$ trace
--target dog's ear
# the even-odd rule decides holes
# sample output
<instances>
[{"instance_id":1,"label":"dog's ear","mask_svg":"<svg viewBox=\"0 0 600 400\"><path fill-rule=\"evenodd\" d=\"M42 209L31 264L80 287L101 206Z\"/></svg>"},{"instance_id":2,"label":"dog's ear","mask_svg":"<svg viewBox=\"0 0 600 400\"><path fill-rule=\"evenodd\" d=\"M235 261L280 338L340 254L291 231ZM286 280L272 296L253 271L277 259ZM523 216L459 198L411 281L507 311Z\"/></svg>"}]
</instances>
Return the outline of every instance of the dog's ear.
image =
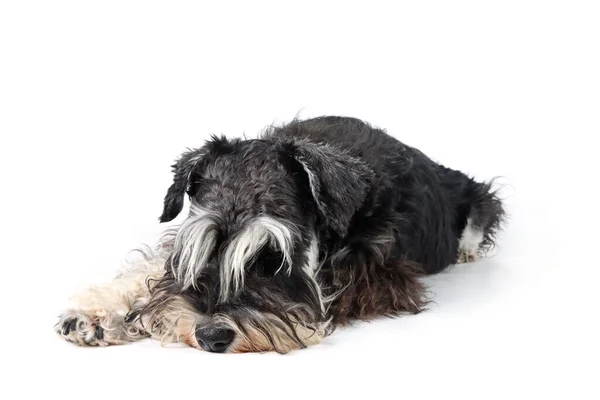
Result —
<instances>
[{"instance_id":1,"label":"dog's ear","mask_svg":"<svg viewBox=\"0 0 600 400\"><path fill-rule=\"evenodd\" d=\"M164 203L163 212L159 220L162 223L171 221L180 213L183 207L185 194L189 189L192 173L198 164L204 157L206 153L206 148L200 148L202 149L190 150L182 154L172 167L174 177L172 185L170 186L164 199Z\"/></svg>"},{"instance_id":2,"label":"dog's ear","mask_svg":"<svg viewBox=\"0 0 600 400\"><path fill-rule=\"evenodd\" d=\"M345 236L354 215L364 202L373 179L373 172L362 161L328 145L305 142L296 145L293 151L293 157L302 167L307 175L311 192L317 207L325 222L341 237Z\"/></svg>"},{"instance_id":3,"label":"dog's ear","mask_svg":"<svg viewBox=\"0 0 600 400\"><path fill-rule=\"evenodd\" d=\"M163 212L160 218L160 222L168 222L174 219L182 210L186 193L192 196L196 193L201 183L200 174L201 169L200 165L212 156L216 156L234 152L241 141L237 139L230 141L224 136L219 136L211 135L210 139L206 141L204 146L198 149L190 150L182 154L172 167L174 176L173 183L168 190L164 200L164 205Z\"/></svg>"}]
</instances>

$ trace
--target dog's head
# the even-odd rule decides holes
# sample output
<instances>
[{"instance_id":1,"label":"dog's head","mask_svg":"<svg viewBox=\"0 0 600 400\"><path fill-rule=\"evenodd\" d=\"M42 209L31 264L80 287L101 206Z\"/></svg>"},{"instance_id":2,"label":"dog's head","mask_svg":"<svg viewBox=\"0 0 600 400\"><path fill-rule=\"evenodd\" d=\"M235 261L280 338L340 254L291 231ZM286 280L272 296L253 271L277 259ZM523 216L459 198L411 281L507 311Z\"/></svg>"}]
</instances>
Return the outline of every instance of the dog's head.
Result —
<instances>
[{"instance_id":1,"label":"dog's head","mask_svg":"<svg viewBox=\"0 0 600 400\"><path fill-rule=\"evenodd\" d=\"M183 210L185 197L189 198L189 214L174 233L164 281L157 286L163 293L163 300L157 300L156 304L165 303L165 293L183 299L194 316L188 343L215 352L275 351L284 352L318 342L329 330L326 308L329 300L319 279L319 271L324 254L324 243L344 237L356 212L362 205L367 194L371 172L358 160L327 145L293 139L267 138L251 140L231 140L214 137L201 148L184 153L173 166L174 180L165 197L161 222L171 221Z\"/></svg>"}]
</instances>

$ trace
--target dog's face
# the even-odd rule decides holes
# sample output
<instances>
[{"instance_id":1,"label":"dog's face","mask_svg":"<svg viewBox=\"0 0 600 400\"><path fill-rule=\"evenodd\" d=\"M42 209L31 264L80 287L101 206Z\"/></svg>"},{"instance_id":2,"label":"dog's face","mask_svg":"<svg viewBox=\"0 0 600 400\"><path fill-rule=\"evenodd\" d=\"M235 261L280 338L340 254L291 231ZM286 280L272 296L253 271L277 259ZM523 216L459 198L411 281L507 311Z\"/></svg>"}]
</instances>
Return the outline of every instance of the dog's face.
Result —
<instances>
[{"instance_id":1,"label":"dog's face","mask_svg":"<svg viewBox=\"0 0 600 400\"><path fill-rule=\"evenodd\" d=\"M162 222L173 220L182 210L186 193L190 201L189 215L177 229L172 241L172 252L160 290L183 301L193 316L190 328L194 332L185 340L191 345L215 352L277 351L284 352L318 342L329 331L326 310L328 299L323 291L319 277L321 241L323 237L344 237L354 214L365 198L370 177L369 173L359 161L325 146L305 142L274 140L230 140L214 137L203 148L185 153L174 166L174 181L165 198Z\"/></svg>"}]
</instances>

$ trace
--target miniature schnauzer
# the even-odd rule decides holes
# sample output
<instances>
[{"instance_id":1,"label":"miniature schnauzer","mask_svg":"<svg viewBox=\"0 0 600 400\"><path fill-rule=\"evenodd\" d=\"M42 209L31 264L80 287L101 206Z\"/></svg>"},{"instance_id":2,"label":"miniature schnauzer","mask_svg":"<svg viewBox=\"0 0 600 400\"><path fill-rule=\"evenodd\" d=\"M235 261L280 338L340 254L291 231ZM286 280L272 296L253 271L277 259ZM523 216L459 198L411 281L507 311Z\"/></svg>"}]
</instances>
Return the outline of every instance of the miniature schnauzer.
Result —
<instances>
[{"instance_id":1,"label":"miniature schnauzer","mask_svg":"<svg viewBox=\"0 0 600 400\"><path fill-rule=\"evenodd\" d=\"M440 272L452 264L474 261L493 246L505 216L501 200L490 182L479 183L463 173L438 164L418 150L401 143L383 131L357 119L342 117L321 117L268 128L256 139L244 140L213 136L203 147L183 153L173 166L174 178L164 200L161 222L171 221L183 210L185 198L189 197L189 214L179 226L167 229L156 247L141 249L141 256L109 284L91 287L72 297L74 304L62 314L55 329L62 338L80 345L99 346L132 342L149 336L165 343L178 342L213 352L256 352L273 351L284 353L318 343L336 327L353 321L421 312L428 301L420 276Z\"/></svg>"}]
</instances>

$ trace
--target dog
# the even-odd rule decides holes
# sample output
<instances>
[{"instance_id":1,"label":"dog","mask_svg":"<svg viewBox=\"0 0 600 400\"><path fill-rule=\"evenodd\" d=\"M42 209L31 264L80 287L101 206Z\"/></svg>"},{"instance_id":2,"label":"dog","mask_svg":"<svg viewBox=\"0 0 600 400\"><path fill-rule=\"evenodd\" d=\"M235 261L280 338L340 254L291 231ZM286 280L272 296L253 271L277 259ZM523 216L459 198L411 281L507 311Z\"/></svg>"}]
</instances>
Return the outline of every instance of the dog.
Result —
<instances>
[{"instance_id":1,"label":"dog","mask_svg":"<svg viewBox=\"0 0 600 400\"><path fill-rule=\"evenodd\" d=\"M268 127L255 139L234 139L212 136L202 147L184 152L173 166L173 182L166 194L160 222L170 222L179 215L189 197L189 214L179 226L167 228L156 246L139 249L140 256L109 284L89 287L72 297L73 304L60 317L55 329L61 338L86 347L121 344L152 336L162 343L181 343L211 352L288 352L318 343L337 328L357 320L420 313L430 300L420 277L442 271L453 264L475 261L494 246L505 219L503 203L492 181L478 182L463 173L438 164L422 153L363 121L346 117L327 116Z\"/></svg>"}]
</instances>

